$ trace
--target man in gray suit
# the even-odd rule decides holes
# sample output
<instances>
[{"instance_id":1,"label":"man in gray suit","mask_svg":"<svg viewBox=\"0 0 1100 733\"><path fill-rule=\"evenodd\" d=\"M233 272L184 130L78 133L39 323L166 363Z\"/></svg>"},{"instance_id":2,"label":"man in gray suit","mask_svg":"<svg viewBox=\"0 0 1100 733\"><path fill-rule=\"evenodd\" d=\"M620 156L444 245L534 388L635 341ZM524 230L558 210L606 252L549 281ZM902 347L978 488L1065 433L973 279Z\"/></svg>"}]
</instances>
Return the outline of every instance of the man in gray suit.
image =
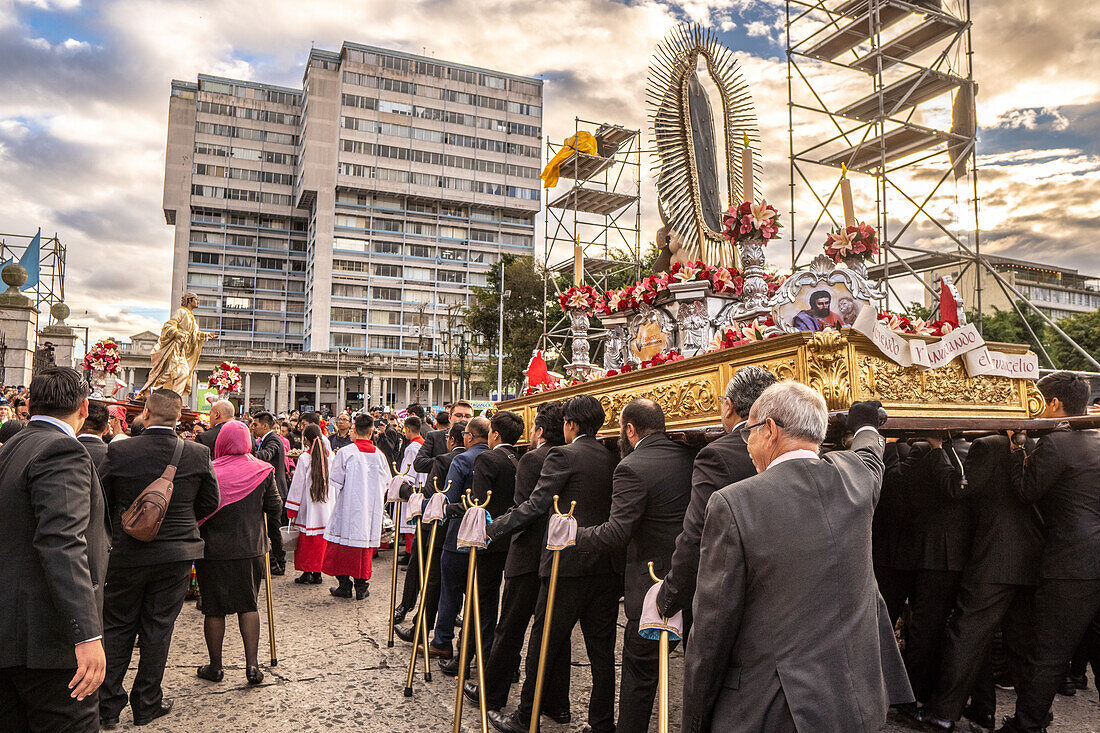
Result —
<instances>
[{"instance_id":1,"label":"man in gray suit","mask_svg":"<svg viewBox=\"0 0 1100 733\"><path fill-rule=\"evenodd\" d=\"M753 406L742 434L759 473L714 493L708 504L702 538L692 637L702 640L685 659L683 731L740 730L768 733L835 731L878 731L885 722L888 706L914 700L872 568L871 523L882 480L884 441L875 429L879 402L855 402L848 412L848 425L854 432L852 450L817 455L827 427L827 406L819 393L797 382L782 382L766 389Z\"/></svg>"}]
</instances>

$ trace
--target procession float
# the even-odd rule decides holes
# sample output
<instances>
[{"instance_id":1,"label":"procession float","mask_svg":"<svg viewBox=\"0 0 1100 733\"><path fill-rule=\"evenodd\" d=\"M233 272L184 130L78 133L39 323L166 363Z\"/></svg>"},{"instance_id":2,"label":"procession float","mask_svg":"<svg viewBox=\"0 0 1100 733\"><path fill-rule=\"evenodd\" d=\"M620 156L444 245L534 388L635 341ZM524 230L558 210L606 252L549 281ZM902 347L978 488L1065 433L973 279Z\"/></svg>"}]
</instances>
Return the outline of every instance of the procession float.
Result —
<instances>
[{"instance_id":1,"label":"procession float","mask_svg":"<svg viewBox=\"0 0 1100 733\"><path fill-rule=\"evenodd\" d=\"M533 354L522 394L497 406L521 414L529 428L540 404L586 392L601 401L607 417L599 437L617 436L619 411L631 398L649 397L663 408L668 432L692 442L721 432L720 411L725 385L740 366L761 365L782 380L796 380L820 391L831 411L844 411L853 400L880 400L890 417L883 432L906 433L1035 425L1045 403L1036 386L1039 359L1024 345L985 342L975 326L967 323L961 298L948 277L940 281L939 319L928 322L884 311L885 285L868 277L867 265L880 254L876 229L857 218L845 170L839 185L844 209L843 224L822 241L822 250L809 265L784 276L768 266L767 250L784 226L777 209L759 196L760 145L755 113L733 54L704 29L687 27L675 30L660 46L647 83L657 155L655 174L658 205L667 224L657 239L666 268L623 288L603 291L584 282L581 262L575 264L574 286L561 291L560 303L569 320L572 356L560 378L549 372L541 351ZM579 143L552 165L569 166L569 157L586 155ZM597 350L603 355L598 365L589 356Z\"/></svg>"}]
</instances>

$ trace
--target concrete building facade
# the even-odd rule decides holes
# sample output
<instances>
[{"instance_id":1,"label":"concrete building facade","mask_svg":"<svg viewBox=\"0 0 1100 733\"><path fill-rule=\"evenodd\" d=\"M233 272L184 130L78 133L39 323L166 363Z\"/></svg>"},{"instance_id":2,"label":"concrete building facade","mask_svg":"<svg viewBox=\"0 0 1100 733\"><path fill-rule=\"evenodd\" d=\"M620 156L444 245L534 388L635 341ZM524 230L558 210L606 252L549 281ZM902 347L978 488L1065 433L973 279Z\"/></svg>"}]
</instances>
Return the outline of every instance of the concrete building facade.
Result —
<instances>
[{"instance_id":1,"label":"concrete building facade","mask_svg":"<svg viewBox=\"0 0 1100 733\"><path fill-rule=\"evenodd\" d=\"M455 361L455 340L444 337L457 323L474 286L486 286L490 269L503 253L533 254L535 217L540 207L542 80L346 42L338 52L313 49L308 56L301 90L202 75L195 82L173 81L170 103L163 206L167 223L175 226L172 308L187 289L199 295L199 327L219 333L211 354L240 361L248 353L336 352L351 362L366 363L368 357L394 364L419 364L422 378L418 392L426 396L429 367L439 374ZM397 388L371 394L401 396L407 389ZM411 368L401 378L416 379Z\"/></svg>"}]
</instances>

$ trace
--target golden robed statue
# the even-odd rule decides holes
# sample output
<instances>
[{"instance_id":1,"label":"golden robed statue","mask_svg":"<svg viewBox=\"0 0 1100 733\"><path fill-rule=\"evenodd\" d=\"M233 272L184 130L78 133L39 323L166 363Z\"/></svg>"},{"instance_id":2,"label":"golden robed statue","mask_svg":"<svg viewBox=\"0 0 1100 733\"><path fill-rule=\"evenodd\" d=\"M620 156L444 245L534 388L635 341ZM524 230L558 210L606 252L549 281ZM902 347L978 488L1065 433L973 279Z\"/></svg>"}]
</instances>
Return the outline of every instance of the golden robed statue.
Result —
<instances>
[{"instance_id":1,"label":"golden robed statue","mask_svg":"<svg viewBox=\"0 0 1100 733\"><path fill-rule=\"evenodd\" d=\"M203 344L208 339L217 339L216 333L199 331L193 312L198 303L197 294L188 292L181 297L181 306L170 319L163 324L158 342L151 355L152 366L148 380L138 393L137 399L144 400L151 390L165 388L174 391L182 396L190 394L192 377L201 354Z\"/></svg>"}]
</instances>

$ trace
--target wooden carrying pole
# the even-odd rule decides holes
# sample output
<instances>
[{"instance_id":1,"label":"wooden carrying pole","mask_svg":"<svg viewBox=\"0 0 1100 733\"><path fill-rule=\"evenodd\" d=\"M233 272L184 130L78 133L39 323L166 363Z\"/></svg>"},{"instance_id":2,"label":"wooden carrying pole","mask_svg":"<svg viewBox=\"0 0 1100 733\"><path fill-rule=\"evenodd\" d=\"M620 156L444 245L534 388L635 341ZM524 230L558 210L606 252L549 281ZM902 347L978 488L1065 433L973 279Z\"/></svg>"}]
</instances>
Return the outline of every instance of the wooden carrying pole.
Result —
<instances>
[{"instance_id":1,"label":"wooden carrying pole","mask_svg":"<svg viewBox=\"0 0 1100 733\"><path fill-rule=\"evenodd\" d=\"M488 733L487 711L484 692L484 666L476 569L477 552L475 547L470 547L468 555L468 567L463 614L455 710L452 733L460 733L463 704L463 690L466 679L469 632L471 623L475 630L475 654L478 675L479 705L480 720L482 733ZM463 501L467 508L476 507L483 508L487 506L493 491L487 491L484 503L479 504L471 497L471 492L468 488ZM471 605L473 613L471 622Z\"/></svg>"},{"instance_id":2,"label":"wooden carrying pole","mask_svg":"<svg viewBox=\"0 0 1100 733\"><path fill-rule=\"evenodd\" d=\"M668 629L661 629L659 640L658 711L658 733L668 733L669 729L669 635ZM654 572L653 561L648 562L648 568L651 579L655 582L661 582ZM662 621L667 623L667 619L662 616Z\"/></svg>"},{"instance_id":3,"label":"wooden carrying pole","mask_svg":"<svg viewBox=\"0 0 1100 733\"><path fill-rule=\"evenodd\" d=\"M416 657L422 643L424 663L424 678L426 682L431 682L431 672L428 648L428 636L426 619L427 613L427 605L425 597L428 576L431 570L432 557L437 531L440 521L431 521L432 527L429 542L427 555L423 562L420 583L420 599L413 637L414 641L408 669L406 685L404 691L404 697L412 697L412 684L415 673ZM418 525L417 543L418 547L418 554L421 553L421 540L423 525L422 515ZM450 482L448 482L447 491L450 487Z\"/></svg>"},{"instance_id":4,"label":"wooden carrying pole","mask_svg":"<svg viewBox=\"0 0 1100 733\"><path fill-rule=\"evenodd\" d=\"M274 624L270 565L270 549L265 555L265 582L269 637L270 653L270 666L275 667L278 663L276 651L275 628ZM265 513L264 517L265 529L265 534L267 533L268 525L267 517Z\"/></svg>"},{"instance_id":5,"label":"wooden carrying pole","mask_svg":"<svg viewBox=\"0 0 1100 733\"><path fill-rule=\"evenodd\" d=\"M540 650L529 733L538 733L541 701L544 681L549 634L556 591L560 554L561 550L552 550L552 563L540 646ZM563 515L560 511L558 505L559 495L554 495L554 512L562 516L571 517L575 508L576 501L572 501L568 513ZM479 697L484 700L484 689L479 687Z\"/></svg>"}]
</instances>

